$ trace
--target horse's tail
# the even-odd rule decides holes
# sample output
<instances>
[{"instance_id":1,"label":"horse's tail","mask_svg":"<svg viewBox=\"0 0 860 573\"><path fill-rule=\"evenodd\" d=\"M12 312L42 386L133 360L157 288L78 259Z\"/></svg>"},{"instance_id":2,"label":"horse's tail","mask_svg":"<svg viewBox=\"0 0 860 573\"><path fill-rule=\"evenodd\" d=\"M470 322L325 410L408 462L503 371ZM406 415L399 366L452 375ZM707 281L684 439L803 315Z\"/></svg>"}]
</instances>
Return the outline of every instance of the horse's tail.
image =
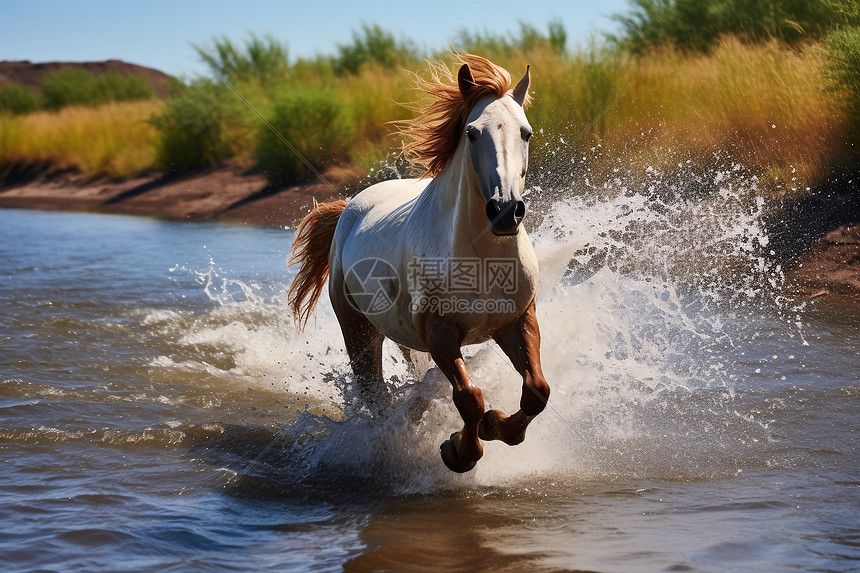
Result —
<instances>
[{"instance_id":1,"label":"horse's tail","mask_svg":"<svg viewBox=\"0 0 860 573\"><path fill-rule=\"evenodd\" d=\"M289 290L288 301L293 314L302 329L315 307L327 280L329 272L329 253L338 221L348 202L340 200L328 203L317 204L314 200L314 209L298 224L288 264L302 264Z\"/></svg>"}]
</instances>

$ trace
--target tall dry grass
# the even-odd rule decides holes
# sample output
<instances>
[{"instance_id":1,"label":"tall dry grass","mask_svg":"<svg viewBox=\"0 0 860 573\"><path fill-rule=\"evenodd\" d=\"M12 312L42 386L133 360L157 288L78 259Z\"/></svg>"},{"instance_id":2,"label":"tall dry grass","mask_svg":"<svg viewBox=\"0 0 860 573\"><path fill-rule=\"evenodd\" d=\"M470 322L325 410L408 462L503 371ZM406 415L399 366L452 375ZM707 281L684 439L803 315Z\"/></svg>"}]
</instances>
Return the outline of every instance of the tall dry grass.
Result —
<instances>
[{"instance_id":1,"label":"tall dry grass","mask_svg":"<svg viewBox=\"0 0 860 573\"><path fill-rule=\"evenodd\" d=\"M156 131L146 120L161 110L163 103L156 100L132 102L110 102L95 108L72 106L54 112L44 111L21 116L0 115L0 164L27 163L48 164L56 168L71 168L93 177L106 176L114 178L124 178L150 169L154 166Z\"/></svg>"},{"instance_id":2,"label":"tall dry grass","mask_svg":"<svg viewBox=\"0 0 860 573\"><path fill-rule=\"evenodd\" d=\"M762 45L745 45L733 39L725 39L708 55L685 56L672 52L649 55L629 66L624 79L631 87L628 97L621 100L610 118L618 118L612 138L616 144L628 136L630 131L658 127L651 142L654 147L684 146L690 154L703 156L718 150L780 185L769 185L774 193L789 193L823 181L849 150L845 143L845 123L836 101L825 92L822 73L825 63L823 53L815 46L793 49L774 42Z\"/></svg>"}]
</instances>

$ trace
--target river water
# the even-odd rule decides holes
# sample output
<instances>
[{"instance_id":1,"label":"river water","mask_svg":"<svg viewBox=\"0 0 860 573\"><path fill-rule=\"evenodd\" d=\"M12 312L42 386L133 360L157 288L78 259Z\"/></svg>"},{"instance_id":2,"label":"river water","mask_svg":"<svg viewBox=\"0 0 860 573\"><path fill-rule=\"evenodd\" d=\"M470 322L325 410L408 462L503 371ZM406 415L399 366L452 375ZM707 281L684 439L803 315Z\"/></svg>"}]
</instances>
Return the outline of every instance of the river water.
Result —
<instances>
[{"instance_id":1,"label":"river water","mask_svg":"<svg viewBox=\"0 0 860 573\"><path fill-rule=\"evenodd\" d=\"M444 469L438 446L459 425L447 382L432 368L419 383L394 348L386 348L385 371L398 402L386 421L372 421L351 405L347 359L328 301L301 334L286 311L291 230L84 214L0 209L0 570L15 571L299 571L362 570L537 571L842 571L860 568L860 483L857 432L860 415L859 309L785 299L785 276L770 255L758 205L728 210L726 196L695 204L669 204L652 196L623 192L606 199L543 197L544 215L532 233L542 270L538 301L545 372L554 390L548 408L533 424L523 445L512 448L491 442L475 471L460 476ZM469 348L467 361L490 406L512 411L518 404L519 380L496 347Z\"/></svg>"}]
</instances>

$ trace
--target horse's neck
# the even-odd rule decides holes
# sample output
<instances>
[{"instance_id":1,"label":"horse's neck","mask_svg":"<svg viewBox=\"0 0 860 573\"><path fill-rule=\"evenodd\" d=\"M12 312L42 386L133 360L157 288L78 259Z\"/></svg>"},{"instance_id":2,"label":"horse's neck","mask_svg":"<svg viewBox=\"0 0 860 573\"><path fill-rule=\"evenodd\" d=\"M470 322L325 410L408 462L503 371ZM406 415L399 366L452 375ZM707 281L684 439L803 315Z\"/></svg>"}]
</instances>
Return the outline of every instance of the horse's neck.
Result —
<instances>
[{"instance_id":1,"label":"horse's neck","mask_svg":"<svg viewBox=\"0 0 860 573\"><path fill-rule=\"evenodd\" d=\"M456 152L444 169L425 190L429 200L427 216L438 219L435 228L452 230L448 236L438 239L450 241L452 256L475 257L473 256L488 257L514 256L515 241L500 241L490 232L483 197L478 186L478 182L469 163L470 159L464 141L461 141Z\"/></svg>"}]
</instances>

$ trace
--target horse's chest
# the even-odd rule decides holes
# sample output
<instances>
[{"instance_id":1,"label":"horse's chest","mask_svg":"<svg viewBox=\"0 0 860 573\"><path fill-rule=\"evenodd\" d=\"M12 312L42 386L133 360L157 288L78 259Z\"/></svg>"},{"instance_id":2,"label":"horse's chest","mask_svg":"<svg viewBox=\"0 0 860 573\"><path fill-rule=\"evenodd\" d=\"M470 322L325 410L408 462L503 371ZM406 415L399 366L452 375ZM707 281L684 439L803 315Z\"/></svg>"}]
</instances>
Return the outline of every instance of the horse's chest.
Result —
<instances>
[{"instance_id":1,"label":"horse's chest","mask_svg":"<svg viewBox=\"0 0 860 573\"><path fill-rule=\"evenodd\" d=\"M534 297L536 270L529 267L526 261L511 257L482 258L446 256L437 257L414 258L409 267L407 278L410 312L414 315L436 315L459 327L466 335L465 344L477 343L491 338L494 332L516 320L525 310Z\"/></svg>"}]
</instances>

